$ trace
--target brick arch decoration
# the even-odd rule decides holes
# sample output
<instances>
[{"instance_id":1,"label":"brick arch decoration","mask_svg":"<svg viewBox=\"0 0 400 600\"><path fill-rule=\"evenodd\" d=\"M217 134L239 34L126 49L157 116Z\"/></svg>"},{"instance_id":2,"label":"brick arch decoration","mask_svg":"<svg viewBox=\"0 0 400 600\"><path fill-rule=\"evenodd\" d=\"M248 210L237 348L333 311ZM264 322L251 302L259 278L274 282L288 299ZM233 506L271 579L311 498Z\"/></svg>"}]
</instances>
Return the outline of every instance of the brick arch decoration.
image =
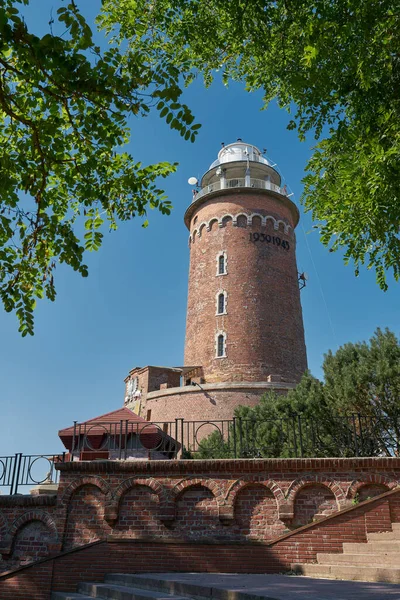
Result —
<instances>
[{"instance_id":1,"label":"brick arch decoration","mask_svg":"<svg viewBox=\"0 0 400 600\"><path fill-rule=\"evenodd\" d=\"M59 542L59 537L56 524L52 517L47 512L36 510L32 510L23 514L14 521L10 527L1 549L4 554L11 554L14 539L17 533L24 525L34 521L40 521L49 528L54 537L54 544L52 550L57 551L61 550L61 545Z\"/></svg>"},{"instance_id":2,"label":"brick arch decoration","mask_svg":"<svg viewBox=\"0 0 400 600\"><path fill-rule=\"evenodd\" d=\"M347 490L346 497L349 501L350 500L354 499L359 490L364 486L369 484L382 485L387 487L388 491L393 489L399 485L399 481L382 474L373 473L366 475L359 475L356 479L351 482Z\"/></svg>"},{"instance_id":3,"label":"brick arch decoration","mask_svg":"<svg viewBox=\"0 0 400 600\"><path fill-rule=\"evenodd\" d=\"M274 480L270 479L266 479L261 476L255 477L248 476L239 479L233 482L228 489L225 495L225 504L223 507L223 515L224 513L223 521L228 523L234 520L234 512L235 502L240 491L246 487L253 485L262 485L271 491L276 501L278 514L280 519L280 507L285 503L285 497L282 490Z\"/></svg>"},{"instance_id":4,"label":"brick arch decoration","mask_svg":"<svg viewBox=\"0 0 400 600\"><path fill-rule=\"evenodd\" d=\"M320 485L329 489L333 494L335 498L338 510L345 504L346 498L345 494L339 482L325 475L307 475L292 482L287 491L286 496L285 519L289 520L294 517L294 501L299 491L312 485Z\"/></svg>"},{"instance_id":5,"label":"brick arch decoration","mask_svg":"<svg viewBox=\"0 0 400 600\"><path fill-rule=\"evenodd\" d=\"M65 508L68 506L74 493L81 487L85 485L92 485L98 488L105 495L106 499L110 496L110 488L108 484L102 478L95 476L87 476L78 478L71 483L66 489L62 495L60 499L60 504Z\"/></svg>"},{"instance_id":6,"label":"brick arch decoration","mask_svg":"<svg viewBox=\"0 0 400 600\"><path fill-rule=\"evenodd\" d=\"M171 490L171 496L173 500L173 520L175 520L176 514L176 503L179 497L187 490L196 486L201 486L206 488L211 492L217 503L220 521L224 521L224 509L225 501L222 490L215 480L208 478L196 478L188 477L178 482Z\"/></svg>"},{"instance_id":7,"label":"brick arch decoration","mask_svg":"<svg viewBox=\"0 0 400 600\"><path fill-rule=\"evenodd\" d=\"M231 214L225 214L225 215L219 219L219 227L221 228L225 226L229 223L231 222L233 225L235 217Z\"/></svg>"},{"instance_id":8,"label":"brick arch decoration","mask_svg":"<svg viewBox=\"0 0 400 600\"><path fill-rule=\"evenodd\" d=\"M213 225L216 224L218 227L219 221L217 217L213 217L215 218L210 219L207 225L206 231L211 231Z\"/></svg>"},{"instance_id":9,"label":"brick arch decoration","mask_svg":"<svg viewBox=\"0 0 400 600\"><path fill-rule=\"evenodd\" d=\"M65 490L58 501L61 509L60 522L60 530L65 536L68 516L68 507L75 492L85 485L92 485L98 488L105 496L105 505L107 506L110 495L110 489L108 484L100 477L87 475L89 476L80 477L71 482L71 483Z\"/></svg>"},{"instance_id":10,"label":"brick arch decoration","mask_svg":"<svg viewBox=\"0 0 400 600\"><path fill-rule=\"evenodd\" d=\"M207 226L207 222L205 221L203 221L198 227L198 236L201 237L203 231Z\"/></svg>"},{"instance_id":11,"label":"brick arch decoration","mask_svg":"<svg viewBox=\"0 0 400 600\"><path fill-rule=\"evenodd\" d=\"M175 514L173 501L169 496L164 486L160 484L157 480L151 477L144 478L138 477L133 477L124 481L115 491L112 495L108 496L105 511L105 519L110 525L114 525L118 518L120 500L124 494L135 486L144 486L150 488L152 492L156 494L159 497L160 509L159 519L166 524L167 524L174 519Z\"/></svg>"},{"instance_id":12,"label":"brick arch decoration","mask_svg":"<svg viewBox=\"0 0 400 600\"><path fill-rule=\"evenodd\" d=\"M233 224L234 226L238 226L238 221L239 217L244 217L246 220L246 227L248 224L248 219L249 215L246 213L242 212L237 214L236 214L233 220Z\"/></svg>"},{"instance_id":13,"label":"brick arch decoration","mask_svg":"<svg viewBox=\"0 0 400 600\"><path fill-rule=\"evenodd\" d=\"M237 220L239 216L245 216L247 220L247 226L251 226L253 217L259 217L261 220L261 224L264 228L267 224L268 220L272 222L274 230L278 231L281 227L285 234L292 234L292 227L287 223L281 219L277 219L271 215L264 215L258 212L254 212L250 214L241 212L234 215L230 213L225 214L219 217L213 217L208 221L203 221L193 229L189 236L189 244L194 242L196 237L201 237L203 230L210 231L213 224L217 223L220 228L224 226L224 222L228 219L232 221L233 226L237 226Z\"/></svg>"},{"instance_id":14,"label":"brick arch decoration","mask_svg":"<svg viewBox=\"0 0 400 600\"><path fill-rule=\"evenodd\" d=\"M55 540L58 540L58 534L57 527L55 522L49 514L43 511L34 510L36 511L29 511L23 514L18 518L14 521L9 530L9 534L13 537L20 528L27 523L31 521L42 521L52 532L54 534Z\"/></svg>"}]
</instances>

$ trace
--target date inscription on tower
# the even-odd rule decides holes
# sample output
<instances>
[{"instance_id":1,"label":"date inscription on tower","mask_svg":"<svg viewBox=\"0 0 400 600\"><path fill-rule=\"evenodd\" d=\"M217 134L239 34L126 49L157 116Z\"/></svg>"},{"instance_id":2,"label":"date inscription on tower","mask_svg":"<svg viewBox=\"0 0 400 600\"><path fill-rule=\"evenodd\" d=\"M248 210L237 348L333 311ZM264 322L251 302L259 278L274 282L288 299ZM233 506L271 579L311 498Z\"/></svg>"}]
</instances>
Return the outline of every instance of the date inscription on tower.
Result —
<instances>
[{"instance_id":1,"label":"date inscription on tower","mask_svg":"<svg viewBox=\"0 0 400 600\"><path fill-rule=\"evenodd\" d=\"M282 239L278 236L272 236L268 234L253 232L249 234L251 242L255 243L260 242L270 243L283 249L287 251L290 249L290 245L288 241Z\"/></svg>"}]
</instances>

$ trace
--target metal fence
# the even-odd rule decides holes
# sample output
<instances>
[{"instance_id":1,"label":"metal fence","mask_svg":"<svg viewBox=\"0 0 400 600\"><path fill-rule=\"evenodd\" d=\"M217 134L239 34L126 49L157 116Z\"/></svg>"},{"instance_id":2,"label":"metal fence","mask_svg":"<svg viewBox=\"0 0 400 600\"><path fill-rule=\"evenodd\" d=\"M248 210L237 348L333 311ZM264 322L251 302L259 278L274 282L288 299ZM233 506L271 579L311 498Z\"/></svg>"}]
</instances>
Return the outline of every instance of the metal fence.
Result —
<instances>
[{"instance_id":1,"label":"metal fence","mask_svg":"<svg viewBox=\"0 0 400 600\"><path fill-rule=\"evenodd\" d=\"M140 423L123 420L117 423L102 422L80 423L75 422L73 427L62 432L61 437L70 450L69 454L33 455L14 454L14 456L0 457L0 486L9 487L9 494L16 494L22 486L58 484L59 473L54 466L60 462L78 460L92 460L161 459L266 458L305 458L394 456L400 456L400 426L389 420L357 414L341 417L324 416L313 419L296 414L279 419L248 419L236 417L230 420L201 421L178 419L173 421Z\"/></svg>"},{"instance_id":2,"label":"metal fence","mask_svg":"<svg viewBox=\"0 0 400 600\"><path fill-rule=\"evenodd\" d=\"M130 457L135 458L151 458L156 452L159 458L174 458L178 456L181 446L178 420L160 423L150 422L138 422L126 420L115 422L98 421L87 423L81 423L75 422L71 430L61 432L61 436L65 444L71 449L70 454L71 460L89 458L93 456L95 458L126 459Z\"/></svg>"},{"instance_id":3,"label":"metal fence","mask_svg":"<svg viewBox=\"0 0 400 600\"><path fill-rule=\"evenodd\" d=\"M173 421L140 423L127 421L116 423L101 422L86 424L75 423L73 428L72 457L90 458L90 452L104 453L104 457L122 459L131 457L166 458L256 458L265 457L314 457L397 456L400 449L400 439L390 425L377 418L358 414L334 418L330 415L316 419L307 418L297 413L280 419L248 419L235 417L229 420L202 421L178 419Z\"/></svg>"},{"instance_id":4,"label":"metal fence","mask_svg":"<svg viewBox=\"0 0 400 600\"><path fill-rule=\"evenodd\" d=\"M48 485L57 484L59 480L59 473L55 468L55 464L65 461L65 453L56 455L23 455L21 452L11 456L0 457L0 487L9 487L9 494L17 494L21 486Z\"/></svg>"},{"instance_id":5,"label":"metal fence","mask_svg":"<svg viewBox=\"0 0 400 600\"><path fill-rule=\"evenodd\" d=\"M252 178L243 178L228 179L223 182L217 181L202 188L193 196L193 202L197 200L201 197L213 192L223 189L234 188L248 187L273 191L286 196L288 195L286 187L281 187L269 181Z\"/></svg>"},{"instance_id":6,"label":"metal fence","mask_svg":"<svg viewBox=\"0 0 400 600\"><path fill-rule=\"evenodd\" d=\"M332 417L313 419L295 415L279 419L262 420L238 418L210 422L182 421L181 436L183 451L190 458L300 458L398 456L400 451L400 437L390 425L379 419L358 414L342 417Z\"/></svg>"}]
</instances>

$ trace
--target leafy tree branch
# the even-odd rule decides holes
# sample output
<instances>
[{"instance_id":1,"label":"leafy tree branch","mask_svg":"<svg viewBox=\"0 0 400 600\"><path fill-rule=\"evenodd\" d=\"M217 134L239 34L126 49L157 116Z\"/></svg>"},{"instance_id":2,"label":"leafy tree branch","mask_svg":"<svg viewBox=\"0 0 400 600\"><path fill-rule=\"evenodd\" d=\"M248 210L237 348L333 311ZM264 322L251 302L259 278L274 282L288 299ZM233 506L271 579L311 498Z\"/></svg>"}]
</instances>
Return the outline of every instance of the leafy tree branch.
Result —
<instances>
[{"instance_id":1,"label":"leafy tree branch","mask_svg":"<svg viewBox=\"0 0 400 600\"><path fill-rule=\"evenodd\" d=\"M104 0L100 24L109 32L113 31L116 39L128 42L132 51L150 51L154 64L167 60L179 69L187 84L200 75L208 86L219 71L226 85L232 80L244 82L248 91L264 90L264 109L274 99L292 115L288 129L296 129L301 140L311 131L318 141L308 165L302 201L317 223L323 243L333 251L343 249L346 263L354 263L356 275L362 266L376 271L377 282L383 290L387 288L386 273L391 272L397 281L400 276L400 196L399 192L400 172L400 14L395 0L259 0L134 0Z\"/></svg>"},{"instance_id":2,"label":"leafy tree branch","mask_svg":"<svg viewBox=\"0 0 400 600\"><path fill-rule=\"evenodd\" d=\"M198 128L188 107L179 101L182 93L178 83L178 72L171 64L152 64L147 51L122 53L117 43L110 43L105 51L94 44L91 29L74 1L59 4L56 22L50 22L50 32L41 37L29 30L23 15L23 8L30 0L0 0L0 297L7 311L16 311L22 336L33 333L33 311L38 298L56 299L54 276L57 264L66 263L83 276L88 274L83 252L100 249L105 229L115 230L120 222L139 216L147 227L147 211L152 208L168 215L173 207L156 181L175 171L176 164L162 163L144 166L119 148L129 141L128 119L130 115L145 116L156 106L163 118L186 139L194 141Z\"/></svg>"}]
</instances>

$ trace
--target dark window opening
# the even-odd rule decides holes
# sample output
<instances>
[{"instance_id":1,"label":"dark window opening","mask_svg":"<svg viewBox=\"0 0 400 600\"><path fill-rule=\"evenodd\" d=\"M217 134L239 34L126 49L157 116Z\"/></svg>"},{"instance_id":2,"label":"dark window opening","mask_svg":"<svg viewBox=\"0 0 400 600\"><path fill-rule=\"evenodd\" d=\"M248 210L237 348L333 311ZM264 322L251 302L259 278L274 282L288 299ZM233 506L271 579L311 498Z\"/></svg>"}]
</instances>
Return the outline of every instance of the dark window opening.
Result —
<instances>
[{"instance_id":1,"label":"dark window opening","mask_svg":"<svg viewBox=\"0 0 400 600\"><path fill-rule=\"evenodd\" d=\"M148 409L147 411L147 415L146 420L149 421L151 420L151 409Z\"/></svg>"},{"instance_id":2,"label":"dark window opening","mask_svg":"<svg viewBox=\"0 0 400 600\"><path fill-rule=\"evenodd\" d=\"M219 274L224 274L225 272L225 258L222 254L219 258Z\"/></svg>"},{"instance_id":3,"label":"dark window opening","mask_svg":"<svg viewBox=\"0 0 400 600\"><path fill-rule=\"evenodd\" d=\"M223 336L222 334L218 336L218 343L217 352L217 356L220 357L224 356L224 334Z\"/></svg>"},{"instance_id":4,"label":"dark window opening","mask_svg":"<svg viewBox=\"0 0 400 600\"><path fill-rule=\"evenodd\" d=\"M218 297L218 312L219 314L224 313L225 307L225 297L223 293L220 293Z\"/></svg>"}]
</instances>

